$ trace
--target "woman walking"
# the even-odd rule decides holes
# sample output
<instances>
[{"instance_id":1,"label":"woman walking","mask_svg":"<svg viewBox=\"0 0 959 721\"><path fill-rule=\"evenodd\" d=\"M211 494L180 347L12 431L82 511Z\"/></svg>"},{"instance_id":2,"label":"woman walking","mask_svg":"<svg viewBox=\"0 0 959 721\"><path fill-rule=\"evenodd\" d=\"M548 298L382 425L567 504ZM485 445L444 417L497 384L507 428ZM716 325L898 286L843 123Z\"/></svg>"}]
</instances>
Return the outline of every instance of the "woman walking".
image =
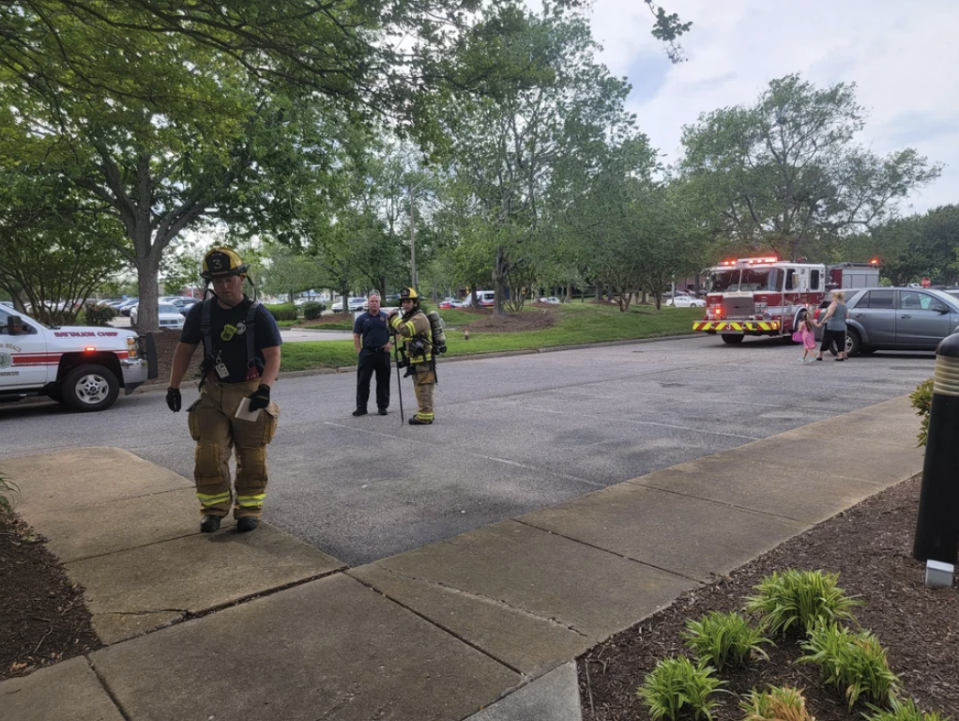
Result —
<instances>
[{"instance_id":1,"label":"woman walking","mask_svg":"<svg viewBox=\"0 0 959 721\"><path fill-rule=\"evenodd\" d=\"M845 295L843 291L834 291L832 300L822 320L815 324L819 327L824 328L822 342L819 352L816 357L816 361L822 361L824 352L829 349L831 344L835 341L838 351L835 361L843 361L847 358L846 347L846 334L847 328L846 324L849 314L848 310L844 303Z\"/></svg>"}]
</instances>

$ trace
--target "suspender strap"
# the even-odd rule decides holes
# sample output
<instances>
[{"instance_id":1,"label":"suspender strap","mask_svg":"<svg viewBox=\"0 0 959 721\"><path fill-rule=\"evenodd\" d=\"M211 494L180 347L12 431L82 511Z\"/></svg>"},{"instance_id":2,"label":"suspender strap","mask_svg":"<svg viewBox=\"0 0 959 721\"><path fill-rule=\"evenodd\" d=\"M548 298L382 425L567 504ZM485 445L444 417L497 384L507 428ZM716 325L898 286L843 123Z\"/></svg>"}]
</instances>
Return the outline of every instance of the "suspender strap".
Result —
<instances>
[{"instance_id":1,"label":"suspender strap","mask_svg":"<svg viewBox=\"0 0 959 721\"><path fill-rule=\"evenodd\" d=\"M202 302L200 327L204 348L205 359L211 362L215 360L213 352L213 347L211 335L211 310L214 299L208 298Z\"/></svg>"},{"instance_id":2,"label":"suspender strap","mask_svg":"<svg viewBox=\"0 0 959 721\"><path fill-rule=\"evenodd\" d=\"M254 331L256 313L260 304L258 300L253 300L249 306L246 321L246 328L245 332L246 338L248 368L252 368L255 364Z\"/></svg>"}]
</instances>

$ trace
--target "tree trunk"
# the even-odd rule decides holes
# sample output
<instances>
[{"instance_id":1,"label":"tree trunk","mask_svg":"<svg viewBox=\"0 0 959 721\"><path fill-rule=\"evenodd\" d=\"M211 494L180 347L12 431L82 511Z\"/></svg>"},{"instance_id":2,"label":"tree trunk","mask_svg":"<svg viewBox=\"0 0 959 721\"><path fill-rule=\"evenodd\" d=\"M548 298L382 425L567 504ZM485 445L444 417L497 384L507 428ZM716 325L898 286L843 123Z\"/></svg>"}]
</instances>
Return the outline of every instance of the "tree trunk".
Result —
<instances>
[{"instance_id":1,"label":"tree trunk","mask_svg":"<svg viewBox=\"0 0 959 721\"><path fill-rule=\"evenodd\" d=\"M497 246L495 266L493 274L494 286L494 307L493 314L497 316L502 316L506 315L503 305L505 287L506 265L506 261L502 246Z\"/></svg>"},{"instance_id":2,"label":"tree trunk","mask_svg":"<svg viewBox=\"0 0 959 721\"><path fill-rule=\"evenodd\" d=\"M137 328L139 332L155 332L159 330L158 311L158 281L161 252L154 246L147 254L142 256L138 253L135 265L137 270L138 282Z\"/></svg>"}]
</instances>

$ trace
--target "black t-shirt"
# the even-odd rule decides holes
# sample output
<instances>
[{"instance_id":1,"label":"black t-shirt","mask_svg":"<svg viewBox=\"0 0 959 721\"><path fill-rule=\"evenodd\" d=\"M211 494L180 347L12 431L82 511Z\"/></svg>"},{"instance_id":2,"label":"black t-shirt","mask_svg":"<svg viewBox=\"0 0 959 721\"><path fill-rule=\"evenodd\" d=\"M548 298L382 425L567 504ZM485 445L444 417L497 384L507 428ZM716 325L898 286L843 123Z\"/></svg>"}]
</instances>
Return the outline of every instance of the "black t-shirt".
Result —
<instances>
[{"instance_id":1,"label":"black t-shirt","mask_svg":"<svg viewBox=\"0 0 959 721\"><path fill-rule=\"evenodd\" d=\"M366 355L377 352L390 341L390 332L387 321L387 314L381 310L376 316L366 312L358 316L354 324L353 332L361 336L361 355Z\"/></svg>"},{"instance_id":2,"label":"black t-shirt","mask_svg":"<svg viewBox=\"0 0 959 721\"><path fill-rule=\"evenodd\" d=\"M224 362L230 374L220 382L237 383L247 380L248 359L246 322L251 300L245 297L243 301L233 308L224 309L213 299L195 304L188 313L181 334L180 341L186 344L204 346L201 328L203 306L209 303L211 307L210 318L210 335L214 362ZM254 362L261 376L264 366L263 349L279 346L282 342L277 324L271 313L262 304L257 307L254 322Z\"/></svg>"}]
</instances>

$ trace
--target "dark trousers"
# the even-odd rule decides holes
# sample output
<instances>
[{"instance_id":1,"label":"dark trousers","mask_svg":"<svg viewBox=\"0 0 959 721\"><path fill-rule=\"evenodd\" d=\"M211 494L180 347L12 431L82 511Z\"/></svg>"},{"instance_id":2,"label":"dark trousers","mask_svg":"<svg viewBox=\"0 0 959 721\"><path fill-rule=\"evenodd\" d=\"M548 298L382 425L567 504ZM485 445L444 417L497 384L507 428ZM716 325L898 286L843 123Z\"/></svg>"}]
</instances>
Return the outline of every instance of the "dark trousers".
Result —
<instances>
[{"instance_id":1,"label":"dark trousers","mask_svg":"<svg viewBox=\"0 0 959 721\"><path fill-rule=\"evenodd\" d=\"M837 353L844 353L846 344L846 330L832 330L824 329L820 353L823 353L829 350L832 343L836 343Z\"/></svg>"},{"instance_id":2,"label":"dark trousers","mask_svg":"<svg viewBox=\"0 0 959 721\"><path fill-rule=\"evenodd\" d=\"M388 409L390 397L390 384L391 366L390 353L380 351L374 353L362 354L358 360L357 383L357 398L356 407L360 410L366 410L370 394L371 379L375 371L376 379L376 399L377 409Z\"/></svg>"}]
</instances>

